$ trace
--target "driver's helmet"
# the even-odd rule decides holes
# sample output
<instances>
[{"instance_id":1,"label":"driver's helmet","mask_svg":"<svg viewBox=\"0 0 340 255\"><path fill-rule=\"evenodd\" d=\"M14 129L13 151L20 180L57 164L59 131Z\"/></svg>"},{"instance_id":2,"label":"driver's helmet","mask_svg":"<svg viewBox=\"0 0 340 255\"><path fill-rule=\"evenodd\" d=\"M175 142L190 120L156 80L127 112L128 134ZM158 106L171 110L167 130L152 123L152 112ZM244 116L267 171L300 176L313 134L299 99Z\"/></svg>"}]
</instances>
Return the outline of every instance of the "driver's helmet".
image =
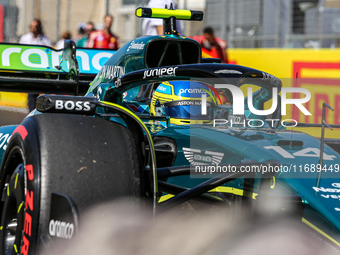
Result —
<instances>
[{"instance_id":1,"label":"driver's helmet","mask_svg":"<svg viewBox=\"0 0 340 255\"><path fill-rule=\"evenodd\" d=\"M153 116L169 116L171 124L179 125L188 124L204 124L212 121L214 117L214 110L217 104L214 94L209 85L201 82L189 81L172 81L168 82L163 82L158 86L153 95L150 106L150 114ZM206 114L202 114L202 94L205 94L207 101Z\"/></svg>"}]
</instances>

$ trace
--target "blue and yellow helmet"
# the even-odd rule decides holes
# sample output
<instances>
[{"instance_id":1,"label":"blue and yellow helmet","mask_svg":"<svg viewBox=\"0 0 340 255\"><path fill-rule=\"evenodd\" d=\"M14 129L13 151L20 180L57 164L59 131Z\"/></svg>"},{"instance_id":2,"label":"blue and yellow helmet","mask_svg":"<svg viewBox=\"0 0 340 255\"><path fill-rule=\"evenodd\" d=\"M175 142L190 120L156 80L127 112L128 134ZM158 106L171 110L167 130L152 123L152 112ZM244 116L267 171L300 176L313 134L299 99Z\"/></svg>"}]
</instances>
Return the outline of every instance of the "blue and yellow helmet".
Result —
<instances>
[{"instance_id":1,"label":"blue and yellow helmet","mask_svg":"<svg viewBox=\"0 0 340 255\"><path fill-rule=\"evenodd\" d=\"M209 86L205 83L192 81L172 81L168 82L163 82L158 86L153 95L150 106L150 114L153 116L169 116L171 124L181 125L186 124L201 124L209 122L213 119L214 109L217 104L215 97ZM206 114L202 114L202 94L206 94L207 110Z\"/></svg>"}]
</instances>

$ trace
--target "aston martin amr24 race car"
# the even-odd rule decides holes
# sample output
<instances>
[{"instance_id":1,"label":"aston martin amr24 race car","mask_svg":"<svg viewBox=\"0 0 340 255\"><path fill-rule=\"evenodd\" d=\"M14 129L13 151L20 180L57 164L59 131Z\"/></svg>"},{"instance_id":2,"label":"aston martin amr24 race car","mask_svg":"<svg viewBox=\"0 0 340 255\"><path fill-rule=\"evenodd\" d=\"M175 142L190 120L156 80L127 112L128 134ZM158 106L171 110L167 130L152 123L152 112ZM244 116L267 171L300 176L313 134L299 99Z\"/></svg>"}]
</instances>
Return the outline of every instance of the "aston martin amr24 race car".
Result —
<instances>
[{"instance_id":1,"label":"aston martin amr24 race car","mask_svg":"<svg viewBox=\"0 0 340 255\"><path fill-rule=\"evenodd\" d=\"M45 93L37 99L36 109L25 118L20 125L0 127L0 198L0 254L35 254L39 247L48 249L55 240L71 241L78 228L80 215L90 206L122 197L145 198L155 215L185 202L194 200L211 205L231 208L236 212L244 210L250 214L257 201L275 199L283 202L283 209L289 206L293 215L303 224L307 224L316 235L335 248L339 248L340 215L340 180L338 176L340 160L338 141L334 140L325 142L324 137L320 140L301 132L287 130L286 126L297 124L291 121L282 121L283 101L278 94L282 89L281 97L286 94L279 79L265 72L238 65L221 64L219 59L202 59L200 45L194 40L178 36L175 19L202 20L203 13L195 11L139 8L135 11L138 17L163 18L165 35L161 36L147 36L134 39L115 52L76 49L73 41L66 41L64 49L60 52L47 47L1 44L2 68L0 79L0 90ZM264 105L271 100L274 106L268 111ZM244 97L243 88L249 88L248 98ZM325 122L319 127L328 126Z\"/></svg>"}]
</instances>

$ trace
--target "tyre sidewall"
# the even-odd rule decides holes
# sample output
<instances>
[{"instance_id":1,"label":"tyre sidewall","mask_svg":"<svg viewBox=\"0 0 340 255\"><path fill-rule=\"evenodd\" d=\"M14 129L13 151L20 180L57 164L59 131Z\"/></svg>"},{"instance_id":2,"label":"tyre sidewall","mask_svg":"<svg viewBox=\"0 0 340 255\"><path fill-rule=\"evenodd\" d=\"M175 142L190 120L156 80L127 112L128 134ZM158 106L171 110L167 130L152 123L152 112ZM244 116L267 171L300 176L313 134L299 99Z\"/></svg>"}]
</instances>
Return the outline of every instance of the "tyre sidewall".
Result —
<instances>
[{"instance_id":1,"label":"tyre sidewall","mask_svg":"<svg viewBox=\"0 0 340 255\"><path fill-rule=\"evenodd\" d=\"M23 196L25 201L23 205L24 213L24 227L22 230L22 245L19 249L18 253L26 255L35 253L37 246L39 231L39 223L38 225L40 214L40 174L39 149L38 140L34 128L32 128L29 121L25 121L25 125L19 125L17 129L14 131L6 150L1 168L1 182L0 189L2 193L4 189L4 183L7 175L12 175L14 170L11 165L10 159L11 155L10 154L14 147L19 147L23 153L24 175L24 192Z\"/></svg>"}]
</instances>

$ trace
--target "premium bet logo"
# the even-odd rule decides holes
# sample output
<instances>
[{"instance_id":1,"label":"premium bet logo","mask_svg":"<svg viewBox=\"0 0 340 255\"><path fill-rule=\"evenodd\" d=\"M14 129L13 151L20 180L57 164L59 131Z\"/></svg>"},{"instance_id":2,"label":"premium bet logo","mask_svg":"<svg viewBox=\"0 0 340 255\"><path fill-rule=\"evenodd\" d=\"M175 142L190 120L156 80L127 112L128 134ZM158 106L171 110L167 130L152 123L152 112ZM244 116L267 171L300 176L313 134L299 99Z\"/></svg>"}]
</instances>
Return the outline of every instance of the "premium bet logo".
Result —
<instances>
[{"instance_id":1,"label":"premium bet logo","mask_svg":"<svg viewBox=\"0 0 340 255\"><path fill-rule=\"evenodd\" d=\"M188 88L184 89L180 89L179 91L179 95L188 93L190 94L195 93L193 94L198 93L202 94L204 93L208 93L204 90L202 89L192 88L194 89Z\"/></svg>"}]
</instances>

